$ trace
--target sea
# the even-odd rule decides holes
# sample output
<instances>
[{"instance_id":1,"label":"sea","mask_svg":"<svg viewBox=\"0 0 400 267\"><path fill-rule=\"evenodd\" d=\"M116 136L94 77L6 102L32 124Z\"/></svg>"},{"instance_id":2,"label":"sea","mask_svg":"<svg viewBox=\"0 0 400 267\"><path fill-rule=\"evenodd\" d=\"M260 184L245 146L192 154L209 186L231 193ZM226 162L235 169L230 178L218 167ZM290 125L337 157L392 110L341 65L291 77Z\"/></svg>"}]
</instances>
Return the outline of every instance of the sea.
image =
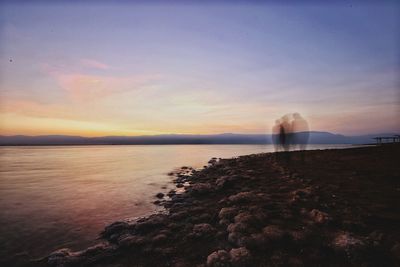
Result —
<instances>
[{"instance_id":1,"label":"sea","mask_svg":"<svg viewBox=\"0 0 400 267\"><path fill-rule=\"evenodd\" d=\"M159 192L167 192L173 188L172 177L167 174L185 165L198 169L206 165L211 157L228 158L257 153L274 152L273 145L121 145L115 146L0 146L0 263L20 262L43 257L58 249L67 247L77 251L98 242L99 233L109 224L116 221L128 220L158 212L161 208L153 204L156 199L155 195ZM307 149L348 148L352 145L309 145Z\"/></svg>"}]
</instances>

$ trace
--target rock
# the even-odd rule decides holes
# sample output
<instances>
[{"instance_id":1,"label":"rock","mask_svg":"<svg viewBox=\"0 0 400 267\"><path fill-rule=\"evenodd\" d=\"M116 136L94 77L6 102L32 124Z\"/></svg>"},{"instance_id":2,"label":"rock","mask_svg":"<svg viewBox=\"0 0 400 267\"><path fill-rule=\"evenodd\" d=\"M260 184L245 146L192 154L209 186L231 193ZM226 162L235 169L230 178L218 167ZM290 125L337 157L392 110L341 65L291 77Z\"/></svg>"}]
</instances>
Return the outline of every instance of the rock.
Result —
<instances>
[{"instance_id":1,"label":"rock","mask_svg":"<svg viewBox=\"0 0 400 267\"><path fill-rule=\"evenodd\" d=\"M250 235L255 233L256 232L256 228L255 228L251 225L254 221L256 219L246 212L243 212L234 217L234 223L230 223L227 227L228 237L228 241L239 246L241 246L245 244L251 239Z\"/></svg>"},{"instance_id":2,"label":"rock","mask_svg":"<svg viewBox=\"0 0 400 267\"><path fill-rule=\"evenodd\" d=\"M223 189L229 187L230 187L234 184L235 178L234 176L222 176L215 181L215 186L216 184L217 189Z\"/></svg>"},{"instance_id":3,"label":"rock","mask_svg":"<svg viewBox=\"0 0 400 267\"><path fill-rule=\"evenodd\" d=\"M284 235L284 231L282 231L279 227L274 225L269 225L271 226L264 227L262 231L262 233L266 241L271 241L269 242L278 241L282 239Z\"/></svg>"},{"instance_id":4,"label":"rock","mask_svg":"<svg viewBox=\"0 0 400 267\"><path fill-rule=\"evenodd\" d=\"M135 235L125 235L119 238L118 243L121 247L135 247L142 246L146 241L146 239L144 237Z\"/></svg>"},{"instance_id":5,"label":"rock","mask_svg":"<svg viewBox=\"0 0 400 267\"><path fill-rule=\"evenodd\" d=\"M174 267L191 267L184 259L178 258L180 259L174 259L171 265L169 266ZM195 267L199 267L201 266L197 266ZM204 267L203 265L202 267Z\"/></svg>"},{"instance_id":6,"label":"rock","mask_svg":"<svg viewBox=\"0 0 400 267\"><path fill-rule=\"evenodd\" d=\"M236 245L242 243L240 242L243 236L243 235L237 232L232 232L228 234L228 241L231 243Z\"/></svg>"},{"instance_id":7,"label":"rock","mask_svg":"<svg viewBox=\"0 0 400 267\"><path fill-rule=\"evenodd\" d=\"M167 226L163 229L159 231L159 234L163 234L167 236L170 236L172 234L171 229L168 229L168 226L170 225Z\"/></svg>"},{"instance_id":8,"label":"rock","mask_svg":"<svg viewBox=\"0 0 400 267\"><path fill-rule=\"evenodd\" d=\"M72 265L77 266L85 265L96 262L102 259L111 255L115 251L115 247L107 243L101 243L88 248L86 250L77 252L73 252L69 249L61 249L54 252L49 255L47 259L47 263L51 266L68 266Z\"/></svg>"},{"instance_id":9,"label":"rock","mask_svg":"<svg viewBox=\"0 0 400 267\"><path fill-rule=\"evenodd\" d=\"M164 234L160 234L156 235L155 237L153 237L152 241L155 243L162 243L166 241L167 240L167 236Z\"/></svg>"},{"instance_id":10,"label":"rock","mask_svg":"<svg viewBox=\"0 0 400 267\"><path fill-rule=\"evenodd\" d=\"M246 212L241 212L237 214L234 218L234 221L237 222L241 222L246 223L254 219L253 218L253 217L249 212L245 211Z\"/></svg>"},{"instance_id":11,"label":"rock","mask_svg":"<svg viewBox=\"0 0 400 267\"><path fill-rule=\"evenodd\" d=\"M72 257L77 256L77 253L72 252L70 249L64 248L56 251L55 251L49 255L47 259L47 263L51 266L62 266L66 264L69 260Z\"/></svg>"},{"instance_id":12,"label":"rock","mask_svg":"<svg viewBox=\"0 0 400 267\"><path fill-rule=\"evenodd\" d=\"M347 249L359 247L364 245L364 242L360 239L355 237L349 233L345 232L340 232L335 238L333 241L333 246L338 249Z\"/></svg>"},{"instance_id":13,"label":"rock","mask_svg":"<svg viewBox=\"0 0 400 267\"><path fill-rule=\"evenodd\" d=\"M126 222L117 221L119 222L115 222L105 227L104 231L101 234L102 237L108 239L112 236L118 234L116 235L120 235L125 231L127 231L130 227L131 225Z\"/></svg>"},{"instance_id":14,"label":"rock","mask_svg":"<svg viewBox=\"0 0 400 267\"><path fill-rule=\"evenodd\" d=\"M219 219L219 224L222 225L226 226L230 224L231 222L229 220L225 219L221 219L220 221Z\"/></svg>"},{"instance_id":15,"label":"rock","mask_svg":"<svg viewBox=\"0 0 400 267\"><path fill-rule=\"evenodd\" d=\"M194 224L192 232L193 236L198 237L208 237L213 236L216 231L214 227L213 228L210 224L204 223L200 223L202 224Z\"/></svg>"},{"instance_id":16,"label":"rock","mask_svg":"<svg viewBox=\"0 0 400 267\"><path fill-rule=\"evenodd\" d=\"M233 248L229 253L232 265L235 267L240 267L249 266L251 259L251 255L249 251L244 247L240 247L238 248Z\"/></svg>"},{"instance_id":17,"label":"rock","mask_svg":"<svg viewBox=\"0 0 400 267\"><path fill-rule=\"evenodd\" d=\"M241 192L234 195L232 195L227 199L233 204L243 204L249 202L253 199L255 198L254 193L250 192Z\"/></svg>"},{"instance_id":18,"label":"rock","mask_svg":"<svg viewBox=\"0 0 400 267\"><path fill-rule=\"evenodd\" d=\"M261 227L265 222L265 217L264 215L259 213L255 213L251 214L250 212L241 212L234 217L234 221L237 223L242 223L247 225L251 227Z\"/></svg>"},{"instance_id":19,"label":"rock","mask_svg":"<svg viewBox=\"0 0 400 267\"><path fill-rule=\"evenodd\" d=\"M208 267L226 267L230 266L230 255L227 251L223 250L219 250L210 254L207 258L207 263L206 263Z\"/></svg>"},{"instance_id":20,"label":"rock","mask_svg":"<svg viewBox=\"0 0 400 267\"><path fill-rule=\"evenodd\" d=\"M317 209L313 209L309 214L310 218L316 223L319 224L323 224L331 220L328 214Z\"/></svg>"},{"instance_id":21,"label":"rock","mask_svg":"<svg viewBox=\"0 0 400 267\"><path fill-rule=\"evenodd\" d=\"M227 235L226 231L219 231L216 233L216 237L219 239L224 239L224 241L227 237Z\"/></svg>"},{"instance_id":22,"label":"rock","mask_svg":"<svg viewBox=\"0 0 400 267\"><path fill-rule=\"evenodd\" d=\"M279 250L275 250L270 257L271 266L287 266L284 264L287 258L287 255L283 252Z\"/></svg>"},{"instance_id":23,"label":"rock","mask_svg":"<svg viewBox=\"0 0 400 267\"><path fill-rule=\"evenodd\" d=\"M112 253L115 249L115 247L107 243L100 243L98 244L97 244L88 248L82 252L80 254L84 257L86 261L93 262L112 254Z\"/></svg>"},{"instance_id":24,"label":"rock","mask_svg":"<svg viewBox=\"0 0 400 267\"><path fill-rule=\"evenodd\" d=\"M176 178L172 181L175 183L182 183L183 181L182 182L183 179L179 177Z\"/></svg>"},{"instance_id":25,"label":"rock","mask_svg":"<svg viewBox=\"0 0 400 267\"><path fill-rule=\"evenodd\" d=\"M370 233L368 237L373 240L380 241L384 240L385 238L385 234L379 231L374 231Z\"/></svg>"},{"instance_id":26,"label":"rock","mask_svg":"<svg viewBox=\"0 0 400 267\"><path fill-rule=\"evenodd\" d=\"M218 216L220 219L224 219L229 221L232 220L237 213L237 209L235 208L229 207L225 207L221 209L218 215Z\"/></svg>"},{"instance_id":27,"label":"rock","mask_svg":"<svg viewBox=\"0 0 400 267\"><path fill-rule=\"evenodd\" d=\"M166 221L166 215L160 214L154 214L156 215L152 215L146 219L142 220L137 222L134 228L135 232L141 234L145 234L151 231L164 225L165 225Z\"/></svg>"},{"instance_id":28,"label":"rock","mask_svg":"<svg viewBox=\"0 0 400 267\"><path fill-rule=\"evenodd\" d=\"M188 192L194 196L196 196L205 195L210 193L214 191L214 188L208 183L197 183L199 184L195 184L188 188Z\"/></svg>"},{"instance_id":29,"label":"rock","mask_svg":"<svg viewBox=\"0 0 400 267\"><path fill-rule=\"evenodd\" d=\"M301 257L290 257L288 260L288 265L292 267L303 267L304 265L303 261L302 261Z\"/></svg>"},{"instance_id":30,"label":"rock","mask_svg":"<svg viewBox=\"0 0 400 267\"><path fill-rule=\"evenodd\" d=\"M188 215L187 211L183 210L184 211L175 212L170 215L170 219L174 221L179 221L183 219L188 216Z\"/></svg>"},{"instance_id":31,"label":"rock","mask_svg":"<svg viewBox=\"0 0 400 267\"><path fill-rule=\"evenodd\" d=\"M229 204L229 199L226 197L222 198L222 199L217 202L222 205L225 205Z\"/></svg>"},{"instance_id":32,"label":"rock","mask_svg":"<svg viewBox=\"0 0 400 267\"><path fill-rule=\"evenodd\" d=\"M180 228L180 225L178 223L173 222L169 223L166 227L168 228L166 229L174 230Z\"/></svg>"},{"instance_id":33,"label":"rock","mask_svg":"<svg viewBox=\"0 0 400 267\"><path fill-rule=\"evenodd\" d=\"M161 193L157 193L156 196L158 198L163 198L164 196L164 194L160 192Z\"/></svg>"},{"instance_id":34,"label":"rock","mask_svg":"<svg viewBox=\"0 0 400 267\"><path fill-rule=\"evenodd\" d=\"M160 248L155 248L154 250L155 252L165 256L170 255L174 253L174 248L170 247L158 247Z\"/></svg>"},{"instance_id":35,"label":"rock","mask_svg":"<svg viewBox=\"0 0 400 267\"><path fill-rule=\"evenodd\" d=\"M202 213L197 216L193 216L191 217L191 221L194 223L209 222L211 219L211 215L207 213Z\"/></svg>"},{"instance_id":36,"label":"rock","mask_svg":"<svg viewBox=\"0 0 400 267\"><path fill-rule=\"evenodd\" d=\"M266 244L266 240L265 236L261 233L257 233L255 234L251 234L251 235L247 237L243 237L240 241L241 244L249 248L257 250L265 246Z\"/></svg>"},{"instance_id":37,"label":"rock","mask_svg":"<svg viewBox=\"0 0 400 267\"><path fill-rule=\"evenodd\" d=\"M368 239L371 240L373 245L377 246L385 242L386 238L386 235L383 233L379 231L374 231L368 235Z\"/></svg>"},{"instance_id":38,"label":"rock","mask_svg":"<svg viewBox=\"0 0 400 267\"><path fill-rule=\"evenodd\" d=\"M292 197L290 201L291 204L295 204L301 202L303 202L310 198L312 192L310 187L306 187L308 188L300 189L296 190L291 193Z\"/></svg>"},{"instance_id":39,"label":"rock","mask_svg":"<svg viewBox=\"0 0 400 267\"><path fill-rule=\"evenodd\" d=\"M398 242L391 248L391 252L394 257L398 260L400 260L400 243Z\"/></svg>"},{"instance_id":40,"label":"rock","mask_svg":"<svg viewBox=\"0 0 400 267\"><path fill-rule=\"evenodd\" d=\"M232 223L228 225L227 230L230 233L234 232L243 233L248 231L248 225L244 223L239 222L237 223Z\"/></svg>"},{"instance_id":41,"label":"rock","mask_svg":"<svg viewBox=\"0 0 400 267\"><path fill-rule=\"evenodd\" d=\"M312 192L311 187L306 187L308 188L299 189L292 192L292 195L300 198L304 198L310 195L311 195Z\"/></svg>"},{"instance_id":42,"label":"rock","mask_svg":"<svg viewBox=\"0 0 400 267\"><path fill-rule=\"evenodd\" d=\"M176 191L174 190L170 190L167 194L168 197L172 197L172 196L176 195Z\"/></svg>"},{"instance_id":43,"label":"rock","mask_svg":"<svg viewBox=\"0 0 400 267\"><path fill-rule=\"evenodd\" d=\"M171 211L175 212L176 210L180 210L181 208L186 207L189 205L183 201L182 202L174 203L170 208Z\"/></svg>"},{"instance_id":44,"label":"rock","mask_svg":"<svg viewBox=\"0 0 400 267\"><path fill-rule=\"evenodd\" d=\"M184 202L185 198L180 194L176 194L171 197L171 201L175 203Z\"/></svg>"},{"instance_id":45,"label":"rock","mask_svg":"<svg viewBox=\"0 0 400 267\"><path fill-rule=\"evenodd\" d=\"M208 161L208 164L212 164L210 165L217 163L218 162L217 158L214 157L212 158Z\"/></svg>"},{"instance_id":46,"label":"rock","mask_svg":"<svg viewBox=\"0 0 400 267\"><path fill-rule=\"evenodd\" d=\"M294 230L289 233L290 238L293 242L297 244L301 244L306 238L307 234L307 231L303 230Z\"/></svg>"}]
</instances>

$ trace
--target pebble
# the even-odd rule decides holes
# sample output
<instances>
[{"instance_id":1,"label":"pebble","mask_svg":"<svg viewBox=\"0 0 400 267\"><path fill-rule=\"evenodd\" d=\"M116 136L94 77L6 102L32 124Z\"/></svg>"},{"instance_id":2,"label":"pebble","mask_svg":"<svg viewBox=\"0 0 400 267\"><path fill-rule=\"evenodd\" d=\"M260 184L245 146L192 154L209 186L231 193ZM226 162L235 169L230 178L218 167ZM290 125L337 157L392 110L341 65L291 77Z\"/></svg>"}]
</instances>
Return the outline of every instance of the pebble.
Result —
<instances>
[{"instance_id":1,"label":"pebble","mask_svg":"<svg viewBox=\"0 0 400 267\"><path fill-rule=\"evenodd\" d=\"M328 214L317 209L312 209L309 214L311 218L315 223L319 224L323 224L329 221L330 219L330 218Z\"/></svg>"},{"instance_id":2,"label":"pebble","mask_svg":"<svg viewBox=\"0 0 400 267\"><path fill-rule=\"evenodd\" d=\"M208 255L206 265L209 267L228 267L230 264L230 255L227 251L223 250L218 250Z\"/></svg>"},{"instance_id":3,"label":"pebble","mask_svg":"<svg viewBox=\"0 0 400 267\"><path fill-rule=\"evenodd\" d=\"M347 249L357 247L364 245L364 242L359 238L358 238L351 234L346 232L342 232L338 234L337 235L333 241L333 242L334 247L341 249Z\"/></svg>"},{"instance_id":4,"label":"pebble","mask_svg":"<svg viewBox=\"0 0 400 267\"><path fill-rule=\"evenodd\" d=\"M117 221L105 227L104 231L100 235L104 238L109 238L113 235L117 234L129 229L131 225L126 222Z\"/></svg>"},{"instance_id":5,"label":"pebble","mask_svg":"<svg viewBox=\"0 0 400 267\"><path fill-rule=\"evenodd\" d=\"M213 186L212 186L208 183L197 183L188 188L188 191L191 195L196 196L205 195L210 193L214 190Z\"/></svg>"},{"instance_id":6,"label":"pebble","mask_svg":"<svg viewBox=\"0 0 400 267\"><path fill-rule=\"evenodd\" d=\"M281 240L284 235L284 231L281 230L278 226L274 225L271 225L264 227L262 231L264 237L269 241L276 241Z\"/></svg>"},{"instance_id":7,"label":"pebble","mask_svg":"<svg viewBox=\"0 0 400 267\"><path fill-rule=\"evenodd\" d=\"M398 242L391 248L391 252L394 257L398 260L400 260L400 243Z\"/></svg>"},{"instance_id":8,"label":"pebble","mask_svg":"<svg viewBox=\"0 0 400 267\"><path fill-rule=\"evenodd\" d=\"M242 267L249 266L249 265L251 261L251 255L248 249L244 247L238 247L240 248L235 248L231 249L229 253L232 265L232 266L237 267Z\"/></svg>"},{"instance_id":9,"label":"pebble","mask_svg":"<svg viewBox=\"0 0 400 267\"><path fill-rule=\"evenodd\" d=\"M253 199L254 199L254 193L252 192L240 192L234 195L232 195L227 199L233 204L243 204L248 202Z\"/></svg>"},{"instance_id":10,"label":"pebble","mask_svg":"<svg viewBox=\"0 0 400 267\"><path fill-rule=\"evenodd\" d=\"M213 235L216 231L214 227L213 228L210 224L204 223L200 223L202 224L195 224L193 227L193 229L192 234L197 237L208 237Z\"/></svg>"}]
</instances>

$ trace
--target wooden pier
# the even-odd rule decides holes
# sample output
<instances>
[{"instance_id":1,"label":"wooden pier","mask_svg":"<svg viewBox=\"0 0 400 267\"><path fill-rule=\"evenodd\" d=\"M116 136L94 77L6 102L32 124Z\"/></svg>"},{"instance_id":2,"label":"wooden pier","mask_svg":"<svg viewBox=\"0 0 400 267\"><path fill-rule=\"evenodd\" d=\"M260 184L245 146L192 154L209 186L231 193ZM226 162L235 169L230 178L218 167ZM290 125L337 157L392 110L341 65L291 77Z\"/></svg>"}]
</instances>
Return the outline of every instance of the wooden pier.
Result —
<instances>
[{"instance_id":1,"label":"wooden pier","mask_svg":"<svg viewBox=\"0 0 400 267\"><path fill-rule=\"evenodd\" d=\"M400 135L396 135L392 136L384 136L372 138L375 139L377 144L394 143L400 143Z\"/></svg>"}]
</instances>

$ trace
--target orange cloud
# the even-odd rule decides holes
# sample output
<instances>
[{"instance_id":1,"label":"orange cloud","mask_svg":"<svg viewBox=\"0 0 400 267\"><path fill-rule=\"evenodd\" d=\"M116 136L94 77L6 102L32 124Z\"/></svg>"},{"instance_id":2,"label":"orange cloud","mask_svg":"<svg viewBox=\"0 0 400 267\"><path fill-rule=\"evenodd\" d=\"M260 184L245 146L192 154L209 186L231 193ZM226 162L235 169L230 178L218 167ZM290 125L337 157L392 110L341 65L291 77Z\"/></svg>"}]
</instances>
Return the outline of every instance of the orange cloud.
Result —
<instances>
[{"instance_id":1,"label":"orange cloud","mask_svg":"<svg viewBox=\"0 0 400 267\"><path fill-rule=\"evenodd\" d=\"M71 117L68 115L72 113L65 107L55 104L44 104L36 102L31 100L27 100L15 99L10 98L5 101L3 101L0 107L0 113L10 113L40 117Z\"/></svg>"}]
</instances>

